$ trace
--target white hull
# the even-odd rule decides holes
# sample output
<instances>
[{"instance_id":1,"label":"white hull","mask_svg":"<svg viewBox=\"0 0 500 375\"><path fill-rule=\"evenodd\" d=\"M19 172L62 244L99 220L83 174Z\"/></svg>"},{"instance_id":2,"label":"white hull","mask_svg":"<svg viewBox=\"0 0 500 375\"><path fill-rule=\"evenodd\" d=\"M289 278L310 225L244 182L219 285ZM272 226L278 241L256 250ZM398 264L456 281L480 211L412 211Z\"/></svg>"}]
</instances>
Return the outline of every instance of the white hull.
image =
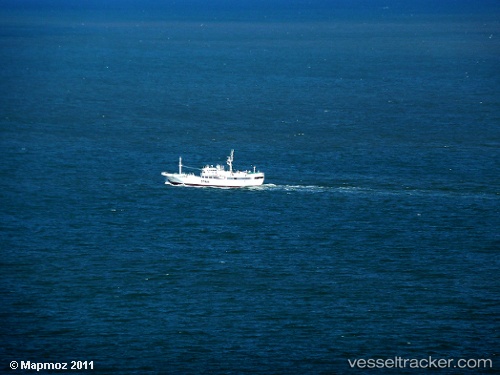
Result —
<instances>
[{"instance_id":1,"label":"white hull","mask_svg":"<svg viewBox=\"0 0 500 375\"><path fill-rule=\"evenodd\" d=\"M264 181L263 173L248 174L246 177L210 178L204 178L191 174L183 174L162 172L164 173L161 174L167 178L166 183L173 185L196 186L232 188L236 188L256 186L262 185Z\"/></svg>"}]
</instances>

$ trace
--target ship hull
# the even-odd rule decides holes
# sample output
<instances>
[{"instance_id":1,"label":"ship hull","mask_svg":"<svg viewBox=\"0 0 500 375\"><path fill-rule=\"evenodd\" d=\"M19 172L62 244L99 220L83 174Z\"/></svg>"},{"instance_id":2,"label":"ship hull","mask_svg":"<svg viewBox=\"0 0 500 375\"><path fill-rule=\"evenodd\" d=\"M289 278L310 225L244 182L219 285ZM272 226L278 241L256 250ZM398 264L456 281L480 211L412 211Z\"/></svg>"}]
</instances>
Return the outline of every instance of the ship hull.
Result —
<instances>
[{"instance_id":1,"label":"ship hull","mask_svg":"<svg viewBox=\"0 0 500 375\"><path fill-rule=\"evenodd\" d=\"M226 188L239 188L257 186L263 185L264 179L264 174L260 173L248 174L243 177L232 177L234 176L215 178L205 178L191 174L164 173L161 174L167 178L166 183L177 186L211 187Z\"/></svg>"}]
</instances>

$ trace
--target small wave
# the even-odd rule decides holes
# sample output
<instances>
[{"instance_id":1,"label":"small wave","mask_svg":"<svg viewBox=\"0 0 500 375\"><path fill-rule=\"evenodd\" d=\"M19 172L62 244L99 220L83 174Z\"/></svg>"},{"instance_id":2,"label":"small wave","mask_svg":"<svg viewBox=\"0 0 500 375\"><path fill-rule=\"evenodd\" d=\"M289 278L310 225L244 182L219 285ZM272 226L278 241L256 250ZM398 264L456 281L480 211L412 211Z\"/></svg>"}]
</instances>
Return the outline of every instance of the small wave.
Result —
<instances>
[{"instance_id":1,"label":"small wave","mask_svg":"<svg viewBox=\"0 0 500 375\"><path fill-rule=\"evenodd\" d=\"M479 198L497 198L499 194L478 193L455 191L442 191L438 189L412 189L408 187L396 188L377 188L349 186L302 185L290 185L286 184L282 185L278 184L268 183L264 185L241 188L242 190L280 192L284 192L288 194L293 193L302 193L315 194L319 193L340 194L354 194L364 196L370 195L371 196L454 196L458 195L463 196ZM209 189L235 190L234 188L224 187L202 186L196 186L196 188ZM165 184L172 186L176 186L167 181Z\"/></svg>"},{"instance_id":2,"label":"small wave","mask_svg":"<svg viewBox=\"0 0 500 375\"><path fill-rule=\"evenodd\" d=\"M274 191L297 192L306 192L311 193L326 192L330 192L335 190L337 188L327 186L311 185L284 185L268 184L264 184L257 187L250 188L253 190L267 190Z\"/></svg>"},{"instance_id":3,"label":"small wave","mask_svg":"<svg viewBox=\"0 0 500 375\"><path fill-rule=\"evenodd\" d=\"M287 185L265 184L261 186L250 188L256 190L273 191L291 193L289 192L306 193L320 193L357 195L364 196L459 196L473 198L479 198L484 199L491 198L498 199L498 193L493 194L485 192L444 191L437 189L412 189L408 187L380 188L368 187L344 186L298 185Z\"/></svg>"}]
</instances>

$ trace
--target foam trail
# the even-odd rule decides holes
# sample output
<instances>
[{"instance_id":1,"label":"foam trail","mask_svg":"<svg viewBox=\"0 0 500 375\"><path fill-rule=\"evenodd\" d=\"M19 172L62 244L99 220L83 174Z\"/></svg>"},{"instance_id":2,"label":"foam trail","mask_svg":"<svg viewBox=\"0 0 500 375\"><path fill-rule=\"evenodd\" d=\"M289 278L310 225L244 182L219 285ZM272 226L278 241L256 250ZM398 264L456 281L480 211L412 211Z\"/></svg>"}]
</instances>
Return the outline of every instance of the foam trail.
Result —
<instances>
[{"instance_id":1,"label":"foam trail","mask_svg":"<svg viewBox=\"0 0 500 375\"><path fill-rule=\"evenodd\" d=\"M262 184L264 185L250 188L253 190L264 190L275 191L298 192L307 192L311 193L326 192L330 192L335 190L336 188L332 187L313 185L286 185L266 184Z\"/></svg>"}]
</instances>

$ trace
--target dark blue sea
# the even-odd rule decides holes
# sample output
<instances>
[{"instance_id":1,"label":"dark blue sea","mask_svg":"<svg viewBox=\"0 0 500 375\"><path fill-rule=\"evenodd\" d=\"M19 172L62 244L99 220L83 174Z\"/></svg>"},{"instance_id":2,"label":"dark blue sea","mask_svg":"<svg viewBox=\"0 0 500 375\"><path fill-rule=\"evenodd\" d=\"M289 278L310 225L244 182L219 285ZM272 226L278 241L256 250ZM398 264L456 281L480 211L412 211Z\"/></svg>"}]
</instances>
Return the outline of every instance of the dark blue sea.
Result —
<instances>
[{"instance_id":1,"label":"dark blue sea","mask_svg":"<svg viewBox=\"0 0 500 375\"><path fill-rule=\"evenodd\" d=\"M500 3L493 1L290 1L137 2L9 1L0 3L0 333L0 372L7 374L336 374L499 373L500 364ZM234 168L262 170L267 175L263 187L246 189L185 188L166 185L161 171L177 172L179 155L188 167L225 163L231 149L235 150ZM453 359L450 368L373 368L349 365L355 359L395 359ZM93 369L38 371L25 368L27 363L92 362ZM457 368L458 359L468 359L469 368ZM489 359L493 366L481 366L480 359Z\"/></svg>"}]
</instances>

